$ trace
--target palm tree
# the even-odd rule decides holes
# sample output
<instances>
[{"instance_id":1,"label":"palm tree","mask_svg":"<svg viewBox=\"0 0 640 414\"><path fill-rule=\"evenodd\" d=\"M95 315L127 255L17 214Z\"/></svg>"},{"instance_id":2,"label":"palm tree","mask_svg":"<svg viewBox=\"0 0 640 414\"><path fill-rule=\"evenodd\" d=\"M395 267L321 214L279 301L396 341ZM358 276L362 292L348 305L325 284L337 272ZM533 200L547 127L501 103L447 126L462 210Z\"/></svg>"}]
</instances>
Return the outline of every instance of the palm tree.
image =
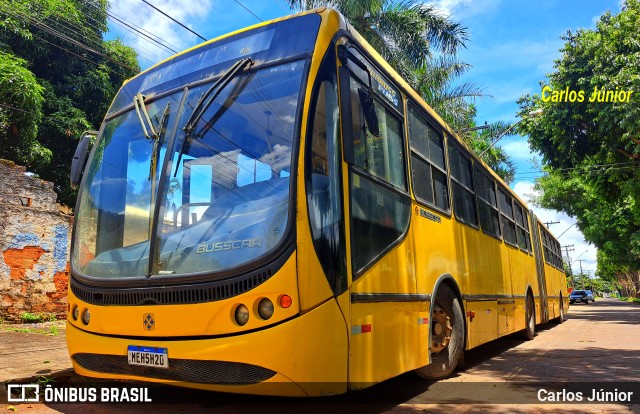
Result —
<instances>
[{"instance_id":1,"label":"palm tree","mask_svg":"<svg viewBox=\"0 0 640 414\"><path fill-rule=\"evenodd\" d=\"M288 0L292 8L309 9L325 6L332 7L341 12L354 28L413 86L417 85L415 70L421 67L427 59L433 58L436 53L454 56L468 39L466 28L442 15L431 5L426 5L414 0L338 0L330 1L308 0Z\"/></svg>"}]
</instances>

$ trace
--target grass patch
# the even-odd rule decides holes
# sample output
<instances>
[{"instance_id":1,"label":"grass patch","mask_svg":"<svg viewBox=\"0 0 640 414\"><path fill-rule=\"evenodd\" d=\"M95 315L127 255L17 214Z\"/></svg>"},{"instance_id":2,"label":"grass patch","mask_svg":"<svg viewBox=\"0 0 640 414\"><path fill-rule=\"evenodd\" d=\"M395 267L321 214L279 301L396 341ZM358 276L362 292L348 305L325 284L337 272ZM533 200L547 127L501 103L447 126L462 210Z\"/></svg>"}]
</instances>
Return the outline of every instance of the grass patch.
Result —
<instances>
[{"instance_id":1,"label":"grass patch","mask_svg":"<svg viewBox=\"0 0 640 414\"><path fill-rule=\"evenodd\" d=\"M57 319L56 315L52 313L39 313L25 312L20 315L20 319L25 323L30 323L51 322L56 321Z\"/></svg>"},{"instance_id":2,"label":"grass patch","mask_svg":"<svg viewBox=\"0 0 640 414\"><path fill-rule=\"evenodd\" d=\"M44 326L27 326L23 325L17 326L8 324L4 324L0 325L0 330L3 331L23 333L34 334L39 334L53 336L57 336L60 334L60 330L64 325L65 321L59 321L55 322L48 323Z\"/></svg>"}]
</instances>

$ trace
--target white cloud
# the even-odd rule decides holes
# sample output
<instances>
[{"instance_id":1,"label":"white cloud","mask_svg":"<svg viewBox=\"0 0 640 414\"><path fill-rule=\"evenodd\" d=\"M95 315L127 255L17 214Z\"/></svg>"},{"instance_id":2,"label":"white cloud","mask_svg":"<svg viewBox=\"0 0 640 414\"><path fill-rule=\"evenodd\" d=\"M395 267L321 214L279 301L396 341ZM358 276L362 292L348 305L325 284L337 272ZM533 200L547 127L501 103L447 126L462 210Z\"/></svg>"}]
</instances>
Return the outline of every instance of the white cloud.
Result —
<instances>
[{"instance_id":1,"label":"white cloud","mask_svg":"<svg viewBox=\"0 0 640 414\"><path fill-rule=\"evenodd\" d=\"M485 12L490 9L496 9L500 2L495 0L436 0L429 3L442 11L445 15L454 16L456 20L462 20Z\"/></svg>"},{"instance_id":2,"label":"white cloud","mask_svg":"<svg viewBox=\"0 0 640 414\"><path fill-rule=\"evenodd\" d=\"M202 41L197 37L148 5L138 0L119 0L112 3L110 11L130 25L139 27L139 30L171 47L175 51L179 52ZM188 0L152 0L151 4L182 23L196 32L198 23L203 24L213 5L213 0L200 0L196 2ZM124 41L138 51L144 66L158 62L174 53L162 48L148 38L143 35L134 33L111 19L111 26Z\"/></svg>"},{"instance_id":3,"label":"white cloud","mask_svg":"<svg viewBox=\"0 0 640 414\"><path fill-rule=\"evenodd\" d=\"M584 237L576 225L575 219L564 213L553 210L536 207L530 200L537 195L534 187L534 183L529 181L518 181L513 188L514 192L527 202L534 212L542 222L552 222L559 221L559 224L554 224L549 226L550 231L555 235L562 246L568 246L573 245L573 250L569 252L572 262L572 268L574 275L580 273L580 263L576 260L582 260L582 268L585 273L589 273L593 276L596 269L596 257L597 249L592 245L585 241ZM563 255L566 262L566 256L564 248Z\"/></svg>"},{"instance_id":4,"label":"white cloud","mask_svg":"<svg viewBox=\"0 0 640 414\"><path fill-rule=\"evenodd\" d=\"M502 145L499 145L507 154L510 158L514 160L527 161L534 157L536 154L532 152L530 148L526 139L522 137L518 136L514 139L509 139L511 140L504 139Z\"/></svg>"}]
</instances>

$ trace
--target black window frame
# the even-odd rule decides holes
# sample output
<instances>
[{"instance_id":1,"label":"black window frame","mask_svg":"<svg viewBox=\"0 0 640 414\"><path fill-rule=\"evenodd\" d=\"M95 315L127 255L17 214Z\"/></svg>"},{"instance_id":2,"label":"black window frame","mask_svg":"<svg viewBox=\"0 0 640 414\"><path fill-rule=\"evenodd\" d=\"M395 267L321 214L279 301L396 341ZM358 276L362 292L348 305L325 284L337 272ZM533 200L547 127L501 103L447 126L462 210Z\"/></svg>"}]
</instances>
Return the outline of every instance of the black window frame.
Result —
<instances>
[{"instance_id":1,"label":"black window frame","mask_svg":"<svg viewBox=\"0 0 640 414\"><path fill-rule=\"evenodd\" d=\"M553 237L548 229L541 224L539 224L541 231L544 256L545 263L559 270L563 271L564 269L560 243Z\"/></svg>"},{"instance_id":2,"label":"black window frame","mask_svg":"<svg viewBox=\"0 0 640 414\"><path fill-rule=\"evenodd\" d=\"M410 227L411 215L411 197L409 191L409 180L407 156L407 150L404 109L404 97L400 94L401 105L396 108L376 93L372 94L375 101L388 111L399 121L400 147L402 154L402 164L404 180L404 188L400 188L384 179L373 174L356 163L354 151L353 122L351 99L351 82L354 81L363 86L367 87L367 80L361 77L368 72L357 63L363 64L370 70L372 69L393 87L399 90L396 85L388 80L379 67L371 63L370 57L350 42L346 45L338 47L338 57L342 64L339 68L340 92L340 99L342 111L342 130L344 159L348 165L348 187L350 231L351 260L352 278L354 282L381 258L406 238ZM404 227L400 230L397 238L387 244L369 259L367 263L357 267L354 251L354 232L353 228L354 206L353 200L354 194L354 179L364 180L373 185L388 191L389 196L405 204L406 212L402 218ZM362 62L353 62L352 59L362 59Z\"/></svg>"},{"instance_id":3,"label":"black window frame","mask_svg":"<svg viewBox=\"0 0 640 414\"><path fill-rule=\"evenodd\" d=\"M531 248L531 237L529 229L528 216L528 210L517 200L513 197L514 216L516 227L516 238L519 249L524 252L530 253L532 249ZM521 243L521 239L523 233L524 235L524 249ZM516 213L518 210L520 213L520 217L516 217ZM518 218L522 218L522 222L519 222Z\"/></svg>"},{"instance_id":4,"label":"black window frame","mask_svg":"<svg viewBox=\"0 0 640 414\"><path fill-rule=\"evenodd\" d=\"M502 241L502 232L500 211L497 205L498 201L496 180L488 173L484 171L487 170L478 163L475 163L474 168L474 184L476 191L476 204L478 211L478 215L480 227L484 233L498 240ZM483 223L481 211L481 205L484 205L497 215L497 234L492 233L481 223ZM486 180L490 183L493 190L493 195L495 200L493 206L491 200L487 200L482 196L478 190L479 181L477 177L483 177L482 180Z\"/></svg>"},{"instance_id":5,"label":"black window frame","mask_svg":"<svg viewBox=\"0 0 640 414\"><path fill-rule=\"evenodd\" d=\"M456 220L474 229L479 229L479 220L474 185L474 158L458 143L447 135L447 159L449 171L450 183L451 204L453 215L455 216ZM467 194L471 194L469 199L473 202L473 208L471 209L474 213L475 223L466 221L464 217L460 217L456 211L455 189L457 185L461 189ZM462 158L467 160L469 165L469 174L471 181L471 188L461 181L463 179L454 177L454 170L455 170L451 164L452 160L452 153L451 148L457 151Z\"/></svg>"},{"instance_id":6,"label":"black window frame","mask_svg":"<svg viewBox=\"0 0 640 414\"><path fill-rule=\"evenodd\" d=\"M411 188L416 201L432 209L449 217L451 216L451 202L449 176L447 142L446 135L428 115L415 103L411 100L407 99L406 119L407 125L407 138L409 145L409 155ZM412 116L416 118L423 123L425 127L430 128L441 140L443 159L443 168L438 165L427 154L423 154L413 142L412 134L411 121ZM430 177L430 188L433 199L432 202L419 195L416 191L417 186L414 177L415 170L414 157L420 162L425 163L429 169ZM434 167L439 175L440 173L444 177L446 204L445 209L436 202L436 190L434 176Z\"/></svg>"},{"instance_id":7,"label":"black window frame","mask_svg":"<svg viewBox=\"0 0 640 414\"><path fill-rule=\"evenodd\" d=\"M519 248L517 241L517 234L514 211L513 202L514 199L510 192L503 187L502 186L498 186L496 195L497 199L498 208L500 212L501 220L501 225L502 237L505 243L510 246L515 248ZM502 204L500 198L501 193L509 200L509 204L511 211L511 216L509 217L506 211L503 210ZM513 225L513 241L509 240L505 237L508 233L505 230L505 225L508 226L511 224Z\"/></svg>"}]
</instances>

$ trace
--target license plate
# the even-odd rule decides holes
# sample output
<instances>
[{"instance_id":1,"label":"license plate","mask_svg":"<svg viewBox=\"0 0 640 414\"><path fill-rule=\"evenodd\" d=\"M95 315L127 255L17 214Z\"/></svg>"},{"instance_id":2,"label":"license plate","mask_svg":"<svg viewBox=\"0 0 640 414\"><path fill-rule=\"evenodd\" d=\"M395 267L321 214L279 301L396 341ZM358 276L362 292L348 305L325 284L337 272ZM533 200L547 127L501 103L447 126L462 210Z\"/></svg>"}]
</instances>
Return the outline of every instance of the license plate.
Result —
<instances>
[{"instance_id":1,"label":"license plate","mask_svg":"<svg viewBox=\"0 0 640 414\"><path fill-rule=\"evenodd\" d=\"M131 365L139 365L143 366L167 368L169 367L168 362L168 348L161 348L138 346L128 345L128 363Z\"/></svg>"}]
</instances>

